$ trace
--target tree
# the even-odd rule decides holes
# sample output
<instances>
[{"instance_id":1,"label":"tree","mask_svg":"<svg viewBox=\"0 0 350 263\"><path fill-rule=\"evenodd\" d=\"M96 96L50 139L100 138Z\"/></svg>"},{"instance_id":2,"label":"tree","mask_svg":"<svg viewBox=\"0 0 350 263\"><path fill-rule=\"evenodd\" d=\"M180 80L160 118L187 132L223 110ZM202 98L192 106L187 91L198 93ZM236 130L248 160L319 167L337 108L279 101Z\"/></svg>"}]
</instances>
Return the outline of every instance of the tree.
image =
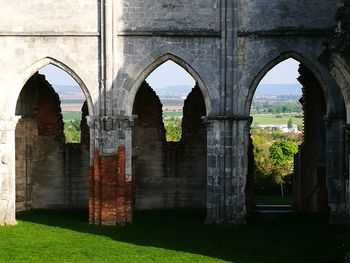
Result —
<instances>
[{"instance_id":1,"label":"tree","mask_svg":"<svg viewBox=\"0 0 350 263\"><path fill-rule=\"evenodd\" d=\"M293 128L293 124L292 119L291 117L288 121L287 125L288 129L289 129Z\"/></svg>"},{"instance_id":2,"label":"tree","mask_svg":"<svg viewBox=\"0 0 350 263\"><path fill-rule=\"evenodd\" d=\"M298 146L295 142L291 141L275 141L270 148L270 158L273 165L272 169L275 176L276 183L279 183L281 187L281 193L284 197L283 188L284 178L292 173L292 168L294 156L298 151Z\"/></svg>"},{"instance_id":3,"label":"tree","mask_svg":"<svg viewBox=\"0 0 350 263\"><path fill-rule=\"evenodd\" d=\"M181 139L182 131L181 123L177 121L175 122L167 122L165 125L166 133L166 137L167 141L178 141Z\"/></svg>"},{"instance_id":4,"label":"tree","mask_svg":"<svg viewBox=\"0 0 350 263\"><path fill-rule=\"evenodd\" d=\"M80 120L67 120L69 121L65 121L64 128L64 133L66 138L66 142L69 143L79 143L81 139L81 133Z\"/></svg>"}]
</instances>

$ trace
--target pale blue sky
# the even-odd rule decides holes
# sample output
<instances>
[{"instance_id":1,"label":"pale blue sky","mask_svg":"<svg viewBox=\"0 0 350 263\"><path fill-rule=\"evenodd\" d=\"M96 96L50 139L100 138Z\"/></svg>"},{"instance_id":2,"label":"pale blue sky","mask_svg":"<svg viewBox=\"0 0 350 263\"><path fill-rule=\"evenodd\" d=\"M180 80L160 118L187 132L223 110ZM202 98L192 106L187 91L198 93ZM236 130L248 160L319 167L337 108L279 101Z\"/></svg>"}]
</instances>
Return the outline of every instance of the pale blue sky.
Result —
<instances>
[{"instance_id":1,"label":"pale blue sky","mask_svg":"<svg viewBox=\"0 0 350 263\"><path fill-rule=\"evenodd\" d=\"M187 85L194 88L195 82L191 75L180 66L172 61L167 61L157 68L150 74L146 80L150 85L153 89L157 90L164 87L170 86L174 86Z\"/></svg>"},{"instance_id":2,"label":"pale blue sky","mask_svg":"<svg viewBox=\"0 0 350 263\"><path fill-rule=\"evenodd\" d=\"M181 67L171 61L167 61L150 74L147 80L153 89L157 89L168 86L185 85L194 86L195 83L191 76ZM297 78L299 76L298 69L299 62L293 59L289 59L280 63L268 72L261 82L263 84L293 84L298 83ZM42 74L46 75L46 79L53 85L74 86L78 85L72 77L62 70L52 65L49 65L38 71Z\"/></svg>"},{"instance_id":3,"label":"pale blue sky","mask_svg":"<svg viewBox=\"0 0 350 263\"><path fill-rule=\"evenodd\" d=\"M39 70L39 73L45 75L49 83L53 85L68 86L76 86L78 85L76 81L67 73L59 68L51 64Z\"/></svg>"},{"instance_id":4,"label":"pale blue sky","mask_svg":"<svg viewBox=\"0 0 350 263\"><path fill-rule=\"evenodd\" d=\"M299 76L298 70L299 66L299 62L293 59L288 59L280 63L270 70L261 81L260 83L263 84L298 84L300 83L296 80Z\"/></svg>"}]
</instances>

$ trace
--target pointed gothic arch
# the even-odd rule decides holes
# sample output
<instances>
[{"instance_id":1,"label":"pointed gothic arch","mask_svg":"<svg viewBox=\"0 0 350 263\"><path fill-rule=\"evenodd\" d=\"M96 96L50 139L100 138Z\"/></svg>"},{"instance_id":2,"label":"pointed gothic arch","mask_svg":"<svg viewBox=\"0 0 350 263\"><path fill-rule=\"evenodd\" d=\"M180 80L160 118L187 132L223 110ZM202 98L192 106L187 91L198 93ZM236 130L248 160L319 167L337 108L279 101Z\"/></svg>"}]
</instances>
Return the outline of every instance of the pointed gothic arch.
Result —
<instances>
[{"instance_id":1,"label":"pointed gothic arch","mask_svg":"<svg viewBox=\"0 0 350 263\"><path fill-rule=\"evenodd\" d=\"M85 83L91 83L87 75L83 74L83 77L80 77L71 67L60 61L51 57L44 57L34 63L26 69L17 83L18 83L13 90L13 92L10 97L8 101L7 109L9 109L13 116L15 111L17 100L22 89L27 81L37 72L41 69L50 64L55 66L67 73L69 75L77 82L85 96L87 102L89 114L94 114L94 106L93 101L88 88Z\"/></svg>"},{"instance_id":2,"label":"pointed gothic arch","mask_svg":"<svg viewBox=\"0 0 350 263\"><path fill-rule=\"evenodd\" d=\"M248 95L245 104L244 108L245 112L249 113L255 92L260 82L269 71L277 65L282 62L286 60L291 58L299 62L307 68L315 77L319 83L322 89L324 98L327 103L327 112L335 114L342 113L343 109L343 102L339 104L339 101L333 101L338 98L339 98L340 92L333 77L327 71L328 75L325 75L325 72L321 72L321 70L312 62L306 57L294 51L290 51L288 52L284 52L273 58L261 67L253 72L257 72L254 78L249 85Z\"/></svg>"},{"instance_id":3,"label":"pointed gothic arch","mask_svg":"<svg viewBox=\"0 0 350 263\"><path fill-rule=\"evenodd\" d=\"M130 90L126 100L126 104L125 108L128 115L132 115L133 106L136 95L143 82L154 70L167 61L171 60L172 61L181 67L192 76L192 77L198 85L202 93L205 103L207 116L212 112L212 106L210 90L207 87L207 86L203 80L195 70L194 68L189 65L186 61L170 53L167 53L157 59L147 66L135 80Z\"/></svg>"}]
</instances>

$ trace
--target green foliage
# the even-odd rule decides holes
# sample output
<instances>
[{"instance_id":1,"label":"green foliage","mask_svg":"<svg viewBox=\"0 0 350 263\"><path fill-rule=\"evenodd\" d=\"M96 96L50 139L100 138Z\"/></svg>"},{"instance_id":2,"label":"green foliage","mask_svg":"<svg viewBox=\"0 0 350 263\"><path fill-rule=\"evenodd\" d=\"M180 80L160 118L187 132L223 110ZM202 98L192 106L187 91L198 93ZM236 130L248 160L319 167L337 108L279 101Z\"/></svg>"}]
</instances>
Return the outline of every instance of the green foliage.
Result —
<instances>
[{"instance_id":1,"label":"green foliage","mask_svg":"<svg viewBox=\"0 0 350 263\"><path fill-rule=\"evenodd\" d=\"M181 139L182 131L181 122L177 121L173 121L171 122L166 122L165 124L166 136L166 140L169 141L175 141L175 142L180 140Z\"/></svg>"},{"instance_id":2,"label":"green foliage","mask_svg":"<svg viewBox=\"0 0 350 263\"><path fill-rule=\"evenodd\" d=\"M300 144L302 140L301 135L290 133L283 133L279 131L271 132L258 129L252 129L251 133L253 140L254 149L255 175L255 186L257 194L278 194L280 190L280 185L282 182L285 186L287 194L291 194L292 190L292 177L293 159L298 150L298 144Z\"/></svg>"},{"instance_id":3,"label":"green foliage","mask_svg":"<svg viewBox=\"0 0 350 263\"><path fill-rule=\"evenodd\" d=\"M295 112L297 113L302 112L302 105L298 102L253 102L251 110L253 114L272 113L272 114L289 113Z\"/></svg>"},{"instance_id":4,"label":"green foliage","mask_svg":"<svg viewBox=\"0 0 350 263\"><path fill-rule=\"evenodd\" d=\"M290 162L294 160L293 159L294 155L298 152L298 147L296 143L290 140L286 141L275 141L271 147L270 148L270 157L274 165L277 166L281 165L286 162Z\"/></svg>"},{"instance_id":5,"label":"green foliage","mask_svg":"<svg viewBox=\"0 0 350 263\"><path fill-rule=\"evenodd\" d=\"M272 170L276 183L282 184L285 183L284 178L291 175L293 170L293 162L294 156L298 151L298 147L296 143L292 141L275 141L270 148L269 153L270 151L270 158L273 165Z\"/></svg>"},{"instance_id":6,"label":"green foliage","mask_svg":"<svg viewBox=\"0 0 350 263\"><path fill-rule=\"evenodd\" d=\"M287 125L288 129L289 129L293 128L293 124L292 119L291 117L288 121Z\"/></svg>"},{"instance_id":7,"label":"green foliage","mask_svg":"<svg viewBox=\"0 0 350 263\"><path fill-rule=\"evenodd\" d=\"M67 144L68 143L80 143L81 138L81 134L80 121L78 120L69 120L64 122L64 132Z\"/></svg>"},{"instance_id":8,"label":"green foliage","mask_svg":"<svg viewBox=\"0 0 350 263\"><path fill-rule=\"evenodd\" d=\"M176 142L180 140L182 135L182 126L181 126L183 111L170 110L168 111L163 111L163 119L166 132L166 140L171 142L172 141Z\"/></svg>"},{"instance_id":9,"label":"green foliage","mask_svg":"<svg viewBox=\"0 0 350 263\"><path fill-rule=\"evenodd\" d=\"M64 132L66 140L66 143L80 143L81 139L81 130L80 126L81 116L81 112L62 112L63 119L64 123Z\"/></svg>"}]
</instances>

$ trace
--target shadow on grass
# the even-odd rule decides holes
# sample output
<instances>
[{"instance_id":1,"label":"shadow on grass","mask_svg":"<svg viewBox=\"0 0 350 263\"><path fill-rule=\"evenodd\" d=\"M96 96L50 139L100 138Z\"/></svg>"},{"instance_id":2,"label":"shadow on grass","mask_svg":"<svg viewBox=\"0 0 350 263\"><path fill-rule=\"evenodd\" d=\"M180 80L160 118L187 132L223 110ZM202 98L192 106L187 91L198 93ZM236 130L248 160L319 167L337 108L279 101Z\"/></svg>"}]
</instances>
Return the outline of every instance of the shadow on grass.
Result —
<instances>
[{"instance_id":1,"label":"shadow on grass","mask_svg":"<svg viewBox=\"0 0 350 263\"><path fill-rule=\"evenodd\" d=\"M272 263L293 262L341 262L345 255L345 245L349 230L343 226L332 226L327 224L327 219L317 216L285 215L261 217L255 216L248 217L247 224L235 227L229 225L215 226L207 226L203 224L204 213L200 212L178 211L152 211L136 213L133 224L117 227L103 227L88 225L87 220L87 211L73 210L36 210L17 214L19 220L51 226L97 235L105 236L118 241L144 246L149 246L178 251L187 252L239 263L266 262Z\"/></svg>"}]
</instances>

